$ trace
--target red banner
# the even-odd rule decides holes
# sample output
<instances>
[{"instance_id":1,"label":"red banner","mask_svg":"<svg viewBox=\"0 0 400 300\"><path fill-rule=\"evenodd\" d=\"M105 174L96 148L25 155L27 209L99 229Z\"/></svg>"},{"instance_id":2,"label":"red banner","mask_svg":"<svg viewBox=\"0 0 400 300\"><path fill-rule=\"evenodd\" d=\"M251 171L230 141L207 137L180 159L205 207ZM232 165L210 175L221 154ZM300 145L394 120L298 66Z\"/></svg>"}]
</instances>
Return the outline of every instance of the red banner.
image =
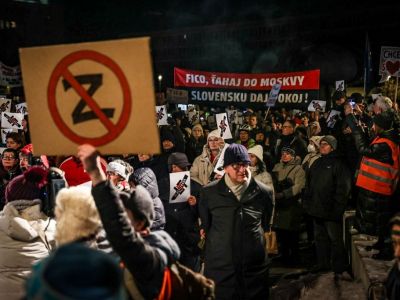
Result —
<instances>
[{"instance_id":1,"label":"red banner","mask_svg":"<svg viewBox=\"0 0 400 300\"><path fill-rule=\"evenodd\" d=\"M216 89L254 90L258 91L271 90L272 86L276 84L281 84L281 90L319 90L319 86L320 70L314 70L298 72L282 73L254 74L224 73L196 71L174 68L174 83L175 87L199 88Z\"/></svg>"}]
</instances>

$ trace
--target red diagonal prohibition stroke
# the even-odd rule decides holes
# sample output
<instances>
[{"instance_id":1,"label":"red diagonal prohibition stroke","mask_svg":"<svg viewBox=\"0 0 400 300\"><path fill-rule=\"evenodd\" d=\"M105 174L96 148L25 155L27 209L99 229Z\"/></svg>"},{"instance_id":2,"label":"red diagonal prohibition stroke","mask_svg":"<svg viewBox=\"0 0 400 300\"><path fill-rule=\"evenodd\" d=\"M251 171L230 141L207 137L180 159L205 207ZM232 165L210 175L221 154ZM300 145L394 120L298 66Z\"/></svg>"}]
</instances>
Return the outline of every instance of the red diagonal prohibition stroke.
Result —
<instances>
[{"instance_id":1,"label":"red diagonal prohibition stroke","mask_svg":"<svg viewBox=\"0 0 400 300\"><path fill-rule=\"evenodd\" d=\"M108 118L103 112L97 103L77 81L72 74L66 67L62 72L61 74L71 85L78 94L87 104L94 112L98 117L99 119L108 130L110 132L115 131L116 127Z\"/></svg>"}]
</instances>

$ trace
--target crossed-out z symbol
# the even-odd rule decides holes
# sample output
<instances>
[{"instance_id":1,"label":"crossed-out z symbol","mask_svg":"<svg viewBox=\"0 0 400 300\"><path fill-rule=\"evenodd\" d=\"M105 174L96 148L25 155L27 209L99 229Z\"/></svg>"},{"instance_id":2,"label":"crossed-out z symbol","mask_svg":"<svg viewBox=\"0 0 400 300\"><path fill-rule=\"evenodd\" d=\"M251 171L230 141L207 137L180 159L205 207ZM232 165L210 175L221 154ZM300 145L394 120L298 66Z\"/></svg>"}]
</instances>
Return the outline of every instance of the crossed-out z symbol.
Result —
<instances>
[{"instance_id":1,"label":"crossed-out z symbol","mask_svg":"<svg viewBox=\"0 0 400 300\"><path fill-rule=\"evenodd\" d=\"M86 74L84 75L73 76L80 85L88 84L90 85L86 92L91 98L97 90L101 87L102 83L102 74ZM73 112L72 111L72 116L73 124L76 124L84 122L95 119L98 119L98 116L92 111L83 112L83 111L87 105L86 101L81 98L78 103ZM113 118L115 110L114 108L104 108L100 110L104 113L104 115L110 119ZM65 92L72 87L70 83L64 79L62 81Z\"/></svg>"},{"instance_id":2,"label":"crossed-out z symbol","mask_svg":"<svg viewBox=\"0 0 400 300\"><path fill-rule=\"evenodd\" d=\"M185 191L186 187L187 187L186 182L188 178L188 175L184 175L184 177L180 180L179 180L174 188L175 192L176 191L174 195L172 196L172 200L174 200Z\"/></svg>"},{"instance_id":3,"label":"crossed-out z symbol","mask_svg":"<svg viewBox=\"0 0 400 300\"><path fill-rule=\"evenodd\" d=\"M222 137L227 127L226 120L226 116L224 116L224 120L223 118L220 122L219 128L220 126L221 131L220 136Z\"/></svg>"}]
</instances>

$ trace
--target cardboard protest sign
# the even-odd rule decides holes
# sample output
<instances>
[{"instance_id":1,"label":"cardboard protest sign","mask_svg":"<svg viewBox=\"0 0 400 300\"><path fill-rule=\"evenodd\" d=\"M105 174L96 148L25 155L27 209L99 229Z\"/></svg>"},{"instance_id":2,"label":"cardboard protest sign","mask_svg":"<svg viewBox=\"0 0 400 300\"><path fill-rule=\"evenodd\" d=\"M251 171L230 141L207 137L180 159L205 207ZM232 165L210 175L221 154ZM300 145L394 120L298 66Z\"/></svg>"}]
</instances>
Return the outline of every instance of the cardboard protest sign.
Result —
<instances>
[{"instance_id":1,"label":"cardboard protest sign","mask_svg":"<svg viewBox=\"0 0 400 300\"><path fill-rule=\"evenodd\" d=\"M266 104L266 106L271 107L275 106L277 100L279 95L279 92L281 88L281 84L274 84L272 88L269 95L268 100Z\"/></svg>"},{"instance_id":2,"label":"cardboard protest sign","mask_svg":"<svg viewBox=\"0 0 400 300\"><path fill-rule=\"evenodd\" d=\"M229 144L225 143L224 147L221 152L221 155L220 155L218 160L215 166L214 171L217 174L223 176L225 173L224 168L223 170L224 158L224 154L226 150L229 146Z\"/></svg>"},{"instance_id":3,"label":"cardboard protest sign","mask_svg":"<svg viewBox=\"0 0 400 300\"><path fill-rule=\"evenodd\" d=\"M1 113L1 127L3 128L7 128L21 130L23 129L22 124L22 120L24 119L24 115L19 113L15 113L3 112L5 113Z\"/></svg>"},{"instance_id":4,"label":"cardboard protest sign","mask_svg":"<svg viewBox=\"0 0 400 300\"><path fill-rule=\"evenodd\" d=\"M25 102L23 103L17 104L16 107L16 113L21 113L25 115L27 115L28 114L27 105Z\"/></svg>"},{"instance_id":5,"label":"cardboard protest sign","mask_svg":"<svg viewBox=\"0 0 400 300\"><path fill-rule=\"evenodd\" d=\"M190 195L190 174L189 170L184 172L170 173L170 194L169 203L175 203L186 202L188 199Z\"/></svg>"},{"instance_id":6,"label":"cardboard protest sign","mask_svg":"<svg viewBox=\"0 0 400 300\"><path fill-rule=\"evenodd\" d=\"M156 113L157 125L168 125L168 115L166 105L161 105L163 106L156 106Z\"/></svg>"},{"instance_id":7,"label":"cardboard protest sign","mask_svg":"<svg viewBox=\"0 0 400 300\"><path fill-rule=\"evenodd\" d=\"M335 90L338 91L344 91L345 89L345 81L343 80L339 80L341 81L336 81L335 84Z\"/></svg>"},{"instance_id":8,"label":"cardboard protest sign","mask_svg":"<svg viewBox=\"0 0 400 300\"><path fill-rule=\"evenodd\" d=\"M1 138L2 144L6 144L6 137L8 133L12 132L16 132L19 130L11 129L1 128Z\"/></svg>"},{"instance_id":9,"label":"cardboard protest sign","mask_svg":"<svg viewBox=\"0 0 400 300\"><path fill-rule=\"evenodd\" d=\"M238 121L239 115L237 110L227 110L228 118L229 125L230 124L238 124Z\"/></svg>"},{"instance_id":10,"label":"cardboard protest sign","mask_svg":"<svg viewBox=\"0 0 400 300\"><path fill-rule=\"evenodd\" d=\"M340 111L335 110L331 110L329 114L326 123L327 121L327 127L329 128L333 128L335 126L336 122L340 117Z\"/></svg>"},{"instance_id":11,"label":"cardboard protest sign","mask_svg":"<svg viewBox=\"0 0 400 300\"><path fill-rule=\"evenodd\" d=\"M226 113L219 113L221 114L216 114L216 121L219 133L220 133L220 137L221 137L224 139L231 139L232 137L231 131L229 125L228 118Z\"/></svg>"},{"instance_id":12,"label":"cardboard protest sign","mask_svg":"<svg viewBox=\"0 0 400 300\"><path fill-rule=\"evenodd\" d=\"M191 124L195 124L199 122L200 121L199 117L199 113L195 108L195 106L189 106L187 111L188 117L188 119Z\"/></svg>"},{"instance_id":13,"label":"cardboard protest sign","mask_svg":"<svg viewBox=\"0 0 400 300\"><path fill-rule=\"evenodd\" d=\"M76 154L77 145L87 143L94 145L104 154L143 153L158 153L160 148L159 136L154 114L155 100L149 38L139 38L97 42L91 42L19 49L26 98L29 109L31 136L35 152L50 155Z\"/></svg>"},{"instance_id":14,"label":"cardboard protest sign","mask_svg":"<svg viewBox=\"0 0 400 300\"><path fill-rule=\"evenodd\" d=\"M10 112L11 106L11 99L1 98L0 99L0 113L6 112Z\"/></svg>"},{"instance_id":15,"label":"cardboard protest sign","mask_svg":"<svg viewBox=\"0 0 400 300\"><path fill-rule=\"evenodd\" d=\"M316 111L325 112L326 106L326 101L318 100L312 100L308 106L308 111Z\"/></svg>"},{"instance_id":16,"label":"cardboard protest sign","mask_svg":"<svg viewBox=\"0 0 400 300\"><path fill-rule=\"evenodd\" d=\"M384 75L388 76L388 75L396 77L400 76L400 47L394 47L382 46L381 49L380 61L379 70L379 75Z\"/></svg>"}]
</instances>

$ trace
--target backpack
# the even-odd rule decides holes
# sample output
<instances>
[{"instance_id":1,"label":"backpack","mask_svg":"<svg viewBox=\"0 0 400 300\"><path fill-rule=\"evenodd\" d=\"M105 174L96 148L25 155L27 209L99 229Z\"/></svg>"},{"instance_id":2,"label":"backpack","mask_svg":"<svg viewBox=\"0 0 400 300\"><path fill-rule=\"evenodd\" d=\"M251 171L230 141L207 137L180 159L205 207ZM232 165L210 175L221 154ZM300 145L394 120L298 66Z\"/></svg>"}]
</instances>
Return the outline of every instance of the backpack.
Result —
<instances>
[{"instance_id":1,"label":"backpack","mask_svg":"<svg viewBox=\"0 0 400 300\"><path fill-rule=\"evenodd\" d=\"M187 267L175 261L171 266L165 269L163 281L157 300L170 300L174 299L183 300L189 299L194 300L215 300L215 283L201 274L193 271ZM140 300L144 299L137 287L134 279L130 272L125 267L124 272L124 280L126 288L131 298L135 300Z\"/></svg>"}]
</instances>

